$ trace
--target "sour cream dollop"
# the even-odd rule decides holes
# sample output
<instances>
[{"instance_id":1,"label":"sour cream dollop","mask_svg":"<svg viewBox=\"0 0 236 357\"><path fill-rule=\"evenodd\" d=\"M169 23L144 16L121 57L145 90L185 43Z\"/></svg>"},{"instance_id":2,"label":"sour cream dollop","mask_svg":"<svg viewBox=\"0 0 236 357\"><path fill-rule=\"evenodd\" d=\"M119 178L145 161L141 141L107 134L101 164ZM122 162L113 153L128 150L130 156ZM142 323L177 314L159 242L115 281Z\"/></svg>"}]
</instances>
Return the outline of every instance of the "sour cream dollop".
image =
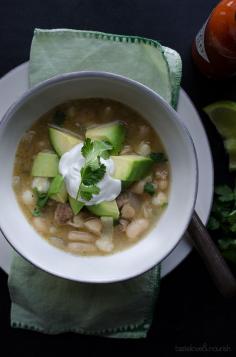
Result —
<instances>
[{"instance_id":1,"label":"sour cream dollop","mask_svg":"<svg viewBox=\"0 0 236 357\"><path fill-rule=\"evenodd\" d=\"M82 146L83 148L83 143L82 143L75 146L69 151L63 154L59 162L59 172L64 178L65 183L67 191L72 198L76 199L79 186L81 182L81 178L80 169L84 166L85 160L81 152ZM97 185L100 189L99 194L93 195L92 199L88 201L79 198L79 202L80 201L84 202L87 206L98 204L104 201L112 201L120 194L121 190L121 181L117 179L112 178L112 175L115 169L114 161L110 158L106 160L101 157L101 161L106 167L106 172L103 178Z\"/></svg>"}]
</instances>

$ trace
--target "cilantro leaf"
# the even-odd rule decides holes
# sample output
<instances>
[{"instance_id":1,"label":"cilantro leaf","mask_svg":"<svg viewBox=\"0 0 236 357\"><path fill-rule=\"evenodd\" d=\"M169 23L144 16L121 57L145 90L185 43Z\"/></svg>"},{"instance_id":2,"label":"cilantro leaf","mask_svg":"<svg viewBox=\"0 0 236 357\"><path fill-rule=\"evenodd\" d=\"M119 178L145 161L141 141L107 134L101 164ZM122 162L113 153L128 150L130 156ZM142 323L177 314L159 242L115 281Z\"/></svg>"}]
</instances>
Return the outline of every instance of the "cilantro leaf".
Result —
<instances>
[{"instance_id":1,"label":"cilantro leaf","mask_svg":"<svg viewBox=\"0 0 236 357\"><path fill-rule=\"evenodd\" d=\"M36 205L38 208L43 208L46 204L48 200L48 195L49 194L40 192L36 189L34 189L34 191L36 195L37 198Z\"/></svg>"},{"instance_id":2,"label":"cilantro leaf","mask_svg":"<svg viewBox=\"0 0 236 357\"><path fill-rule=\"evenodd\" d=\"M87 201L91 199L93 194L96 194L100 192L100 189L95 185L102 180L106 172L106 165L102 164L100 158L103 157L109 157L109 153L113 147L108 142L102 141L97 140L93 141L88 137L85 141L81 151L85 159L85 163L80 172L81 174L81 183L78 190L77 195L77 200L79 196L83 199L87 200Z\"/></svg>"},{"instance_id":3,"label":"cilantro leaf","mask_svg":"<svg viewBox=\"0 0 236 357\"><path fill-rule=\"evenodd\" d=\"M219 229L220 225L219 221L215 218L212 215L209 219L207 226L208 229L211 230L215 230Z\"/></svg>"},{"instance_id":4,"label":"cilantro leaf","mask_svg":"<svg viewBox=\"0 0 236 357\"><path fill-rule=\"evenodd\" d=\"M220 239L218 240L219 246L221 250L226 250L232 248L236 248L236 240L234 239L229 239L223 238L225 239Z\"/></svg>"},{"instance_id":5,"label":"cilantro leaf","mask_svg":"<svg viewBox=\"0 0 236 357\"><path fill-rule=\"evenodd\" d=\"M101 180L102 180L105 174L106 170L106 166L103 164L101 164L99 168L95 170L91 170L93 169L89 166L86 167L82 172L83 177L82 182L83 184L88 186L93 185L97 183Z\"/></svg>"},{"instance_id":6,"label":"cilantro leaf","mask_svg":"<svg viewBox=\"0 0 236 357\"><path fill-rule=\"evenodd\" d=\"M36 217L41 215L41 211L45 206L46 205L49 198L48 194L47 193L43 193L38 191L36 187L33 191L36 196L36 207L35 207L33 212L32 213L33 216L37 216Z\"/></svg>"},{"instance_id":7,"label":"cilantro leaf","mask_svg":"<svg viewBox=\"0 0 236 357\"><path fill-rule=\"evenodd\" d=\"M229 223L234 224L236 223L236 210L233 210L233 211L229 213L227 218Z\"/></svg>"},{"instance_id":8,"label":"cilantro leaf","mask_svg":"<svg viewBox=\"0 0 236 357\"><path fill-rule=\"evenodd\" d=\"M81 150L81 152L85 159L86 158L87 158L90 153L93 149L93 144L91 139L90 138L86 138L86 139L83 146Z\"/></svg>"},{"instance_id":9,"label":"cilantro leaf","mask_svg":"<svg viewBox=\"0 0 236 357\"><path fill-rule=\"evenodd\" d=\"M82 154L86 159L87 163L91 163L92 161L97 160L98 157L102 157L105 154L107 157L107 152L111 150L112 150L113 146L108 143L104 141L97 140L93 141L89 138L86 138L86 139L83 146L81 150Z\"/></svg>"},{"instance_id":10,"label":"cilantro leaf","mask_svg":"<svg viewBox=\"0 0 236 357\"><path fill-rule=\"evenodd\" d=\"M93 194L98 194L100 192L100 188L95 185L84 185L83 182L80 186L80 190L79 191L80 197L87 201L91 200Z\"/></svg>"},{"instance_id":11,"label":"cilantro leaf","mask_svg":"<svg viewBox=\"0 0 236 357\"><path fill-rule=\"evenodd\" d=\"M41 210L39 208L35 207L32 213L32 214L34 217L38 217L41 216Z\"/></svg>"},{"instance_id":12,"label":"cilantro leaf","mask_svg":"<svg viewBox=\"0 0 236 357\"><path fill-rule=\"evenodd\" d=\"M215 190L214 201L213 205L210 219L208 223L208 228L215 231L214 235L221 250L224 257L232 262L236 263L236 241L235 237L236 229L236 185L233 191L230 187L226 185L216 186Z\"/></svg>"},{"instance_id":13,"label":"cilantro leaf","mask_svg":"<svg viewBox=\"0 0 236 357\"><path fill-rule=\"evenodd\" d=\"M145 192L151 195L154 195L155 191L155 188L153 184L151 183L146 183L144 186L144 192Z\"/></svg>"},{"instance_id":14,"label":"cilantro leaf","mask_svg":"<svg viewBox=\"0 0 236 357\"><path fill-rule=\"evenodd\" d=\"M234 200L235 198L235 197L234 193L230 187L226 185L222 185L215 188L215 193L219 196L218 199L223 202L229 202Z\"/></svg>"},{"instance_id":15,"label":"cilantro leaf","mask_svg":"<svg viewBox=\"0 0 236 357\"><path fill-rule=\"evenodd\" d=\"M231 232L236 233L236 223L234 223L230 228Z\"/></svg>"},{"instance_id":16,"label":"cilantro leaf","mask_svg":"<svg viewBox=\"0 0 236 357\"><path fill-rule=\"evenodd\" d=\"M168 161L168 160L164 153L161 152L157 153L153 152L149 154L149 157L156 163L163 163Z\"/></svg>"}]
</instances>

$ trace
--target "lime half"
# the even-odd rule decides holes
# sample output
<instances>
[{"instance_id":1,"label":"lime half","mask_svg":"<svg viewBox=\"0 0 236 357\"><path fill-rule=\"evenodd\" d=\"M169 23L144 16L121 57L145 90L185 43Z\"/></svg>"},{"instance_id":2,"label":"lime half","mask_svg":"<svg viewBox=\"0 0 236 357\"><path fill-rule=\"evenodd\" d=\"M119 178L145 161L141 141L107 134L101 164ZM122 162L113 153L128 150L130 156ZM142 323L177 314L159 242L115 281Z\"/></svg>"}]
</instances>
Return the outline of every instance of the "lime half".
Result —
<instances>
[{"instance_id":1,"label":"lime half","mask_svg":"<svg viewBox=\"0 0 236 357\"><path fill-rule=\"evenodd\" d=\"M208 115L215 126L224 139L224 144L225 148L229 155L229 166L230 170L236 170L236 102L228 101L221 101L210 104L203 109Z\"/></svg>"}]
</instances>

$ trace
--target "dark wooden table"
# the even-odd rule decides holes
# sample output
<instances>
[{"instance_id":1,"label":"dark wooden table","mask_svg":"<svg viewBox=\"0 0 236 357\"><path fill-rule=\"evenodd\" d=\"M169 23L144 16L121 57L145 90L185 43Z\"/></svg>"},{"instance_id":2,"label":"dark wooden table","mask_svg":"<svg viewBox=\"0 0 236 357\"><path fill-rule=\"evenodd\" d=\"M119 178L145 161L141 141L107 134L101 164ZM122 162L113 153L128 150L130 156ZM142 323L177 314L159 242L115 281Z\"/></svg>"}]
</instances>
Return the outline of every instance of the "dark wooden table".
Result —
<instances>
[{"instance_id":1,"label":"dark wooden table","mask_svg":"<svg viewBox=\"0 0 236 357\"><path fill-rule=\"evenodd\" d=\"M46 1L34 0L0 0L0 76L21 63L28 60L30 47L34 27L51 28L64 27L105 31L106 32L144 36L159 40L163 44L177 50L183 58L183 75L182 86L190 96L199 111L208 135L213 153L215 168L215 179L217 183L230 180L227 170L227 157L224 152L222 142L214 127L203 113L201 109L204 105L220 99L236 99L236 84L235 79L220 83L210 81L201 76L192 64L190 51L193 38L218 0L145 0L50 0ZM199 257L196 252L192 252L184 262L170 274L162 280L161 293L156 309L152 328L147 339L142 341L133 341L111 340L68 334L57 336L47 336L27 331L11 329L9 324L10 314L10 303L6 274L0 269L0 347L4 341L10 341L9 347L14 347L19 357L21 347L25 352L31 350L31 356L40 354L45 343L49 344L55 348L85 346L88 352L95 346L102 345L105 350L109 349L113 353L121 347L131 347L133 352L142 351L149 345L154 345L156 352L161 351L168 355L181 349L187 350L200 348L205 351L224 347L232 352L236 349L236 308L235 299L226 302L216 291Z\"/></svg>"}]
</instances>

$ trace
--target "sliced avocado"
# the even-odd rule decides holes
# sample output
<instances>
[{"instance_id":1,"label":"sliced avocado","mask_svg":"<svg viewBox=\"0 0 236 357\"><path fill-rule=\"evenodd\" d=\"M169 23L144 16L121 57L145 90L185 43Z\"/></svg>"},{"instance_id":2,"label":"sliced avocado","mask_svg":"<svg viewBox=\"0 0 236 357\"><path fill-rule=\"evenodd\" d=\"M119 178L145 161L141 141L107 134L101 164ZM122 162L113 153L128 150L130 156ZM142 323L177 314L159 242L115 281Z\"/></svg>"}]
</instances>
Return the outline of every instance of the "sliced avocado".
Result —
<instances>
[{"instance_id":1,"label":"sliced avocado","mask_svg":"<svg viewBox=\"0 0 236 357\"><path fill-rule=\"evenodd\" d=\"M77 215L81 210L84 206L84 203L76 200L69 195L68 198L69 196L69 202L72 210L75 215Z\"/></svg>"},{"instance_id":2,"label":"sliced avocado","mask_svg":"<svg viewBox=\"0 0 236 357\"><path fill-rule=\"evenodd\" d=\"M68 196L66 188L64 181L60 189L60 191L56 194L52 195L50 198L58 202L65 203L67 200Z\"/></svg>"},{"instance_id":3,"label":"sliced avocado","mask_svg":"<svg viewBox=\"0 0 236 357\"><path fill-rule=\"evenodd\" d=\"M67 200L68 195L67 192L63 177L59 174L52 180L48 192L48 196L52 199L58 202L65 203Z\"/></svg>"},{"instance_id":4,"label":"sliced avocado","mask_svg":"<svg viewBox=\"0 0 236 357\"><path fill-rule=\"evenodd\" d=\"M123 146L124 141L126 132L125 127L123 123L119 121L118 121L98 126L91 128L86 131L86 138L90 138L96 140L101 140L109 142L113 147L112 155L113 154L118 154L121 150Z\"/></svg>"},{"instance_id":5,"label":"sliced avocado","mask_svg":"<svg viewBox=\"0 0 236 357\"><path fill-rule=\"evenodd\" d=\"M146 176L152 167L154 163L150 158L137 155L123 155L119 156L110 156L113 161L115 165L115 171L113 175L114 178L119 179L123 181L127 181L131 182L139 180Z\"/></svg>"},{"instance_id":6,"label":"sliced avocado","mask_svg":"<svg viewBox=\"0 0 236 357\"><path fill-rule=\"evenodd\" d=\"M32 177L33 176L46 177L55 177L58 173L59 158L58 157L55 153L45 152L39 152L36 156L34 160L31 172Z\"/></svg>"},{"instance_id":7,"label":"sliced avocado","mask_svg":"<svg viewBox=\"0 0 236 357\"><path fill-rule=\"evenodd\" d=\"M82 140L77 137L70 134L61 130L55 129L57 128L50 127L49 130L49 135L50 141L54 149L57 153L60 157L61 156L66 152L73 148L76 145L82 143Z\"/></svg>"},{"instance_id":8,"label":"sliced avocado","mask_svg":"<svg viewBox=\"0 0 236 357\"><path fill-rule=\"evenodd\" d=\"M117 219L119 218L119 210L117 205L116 200L112 200L114 201L105 201L99 204L92 206L86 206L87 209L91 212L98 216L102 216L111 217L116 220Z\"/></svg>"}]
</instances>

